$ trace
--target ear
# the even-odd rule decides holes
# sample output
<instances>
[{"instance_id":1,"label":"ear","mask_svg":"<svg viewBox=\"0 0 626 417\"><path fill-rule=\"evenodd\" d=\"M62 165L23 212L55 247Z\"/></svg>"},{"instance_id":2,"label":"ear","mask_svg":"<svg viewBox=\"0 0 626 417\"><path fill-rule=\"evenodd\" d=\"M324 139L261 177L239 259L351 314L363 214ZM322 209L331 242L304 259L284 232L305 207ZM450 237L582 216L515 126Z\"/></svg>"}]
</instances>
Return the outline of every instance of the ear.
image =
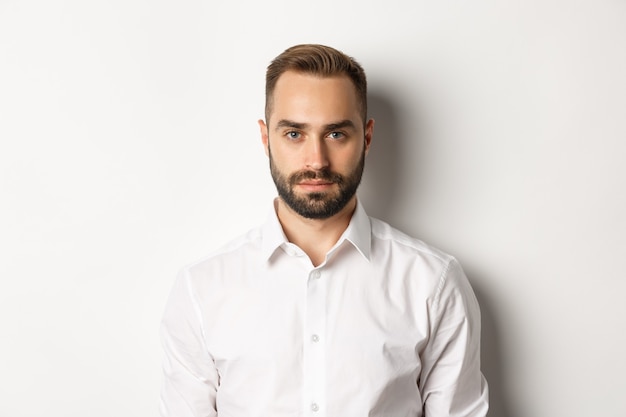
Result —
<instances>
[{"instance_id":1,"label":"ear","mask_svg":"<svg viewBox=\"0 0 626 417\"><path fill-rule=\"evenodd\" d=\"M375 123L374 119L369 119L365 127L365 154L367 155L368 152L370 147L373 136L374 125Z\"/></svg>"},{"instance_id":2,"label":"ear","mask_svg":"<svg viewBox=\"0 0 626 417\"><path fill-rule=\"evenodd\" d=\"M258 123L260 130L261 138L264 148L266 155L269 156L269 143L268 128L265 122L261 119L260 120L259 118Z\"/></svg>"}]
</instances>

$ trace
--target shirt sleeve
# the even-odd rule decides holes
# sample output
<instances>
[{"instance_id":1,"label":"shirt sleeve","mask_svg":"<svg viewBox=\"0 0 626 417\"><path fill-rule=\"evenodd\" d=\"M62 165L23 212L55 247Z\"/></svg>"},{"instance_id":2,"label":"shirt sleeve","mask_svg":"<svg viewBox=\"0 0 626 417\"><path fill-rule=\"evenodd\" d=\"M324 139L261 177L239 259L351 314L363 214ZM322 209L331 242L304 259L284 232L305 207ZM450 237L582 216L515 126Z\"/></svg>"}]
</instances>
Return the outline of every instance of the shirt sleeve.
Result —
<instances>
[{"instance_id":1,"label":"shirt sleeve","mask_svg":"<svg viewBox=\"0 0 626 417\"><path fill-rule=\"evenodd\" d=\"M422 396L425 417L485 417L488 409L488 389L486 381L480 370L480 310L473 291L461 267L456 260L452 259L444 270L436 293L429 305L429 315L431 331L429 341L421 353L422 369L419 385Z\"/></svg>"},{"instance_id":2,"label":"shirt sleeve","mask_svg":"<svg viewBox=\"0 0 626 417\"><path fill-rule=\"evenodd\" d=\"M178 276L168 299L161 324L161 337L164 353L163 366L164 378L161 392L160 413L162 417L210 417L217 416L215 401L218 383L218 375L214 361L206 346L203 334L200 310L194 293L189 274L183 271Z\"/></svg>"}]
</instances>

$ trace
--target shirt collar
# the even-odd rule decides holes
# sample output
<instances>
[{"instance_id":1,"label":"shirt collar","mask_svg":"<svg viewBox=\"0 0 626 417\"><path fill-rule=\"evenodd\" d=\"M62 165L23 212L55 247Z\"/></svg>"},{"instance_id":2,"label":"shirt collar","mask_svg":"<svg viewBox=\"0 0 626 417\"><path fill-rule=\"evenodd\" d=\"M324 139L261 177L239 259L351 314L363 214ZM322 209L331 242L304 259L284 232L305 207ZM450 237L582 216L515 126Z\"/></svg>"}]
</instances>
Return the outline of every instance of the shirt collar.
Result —
<instances>
[{"instance_id":1,"label":"shirt collar","mask_svg":"<svg viewBox=\"0 0 626 417\"><path fill-rule=\"evenodd\" d=\"M268 260L273 255L276 250L283 245L286 245L288 242L277 216L276 209L277 200L275 199L269 212L266 221L262 227L262 240L261 247L263 259Z\"/></svg>"},{"instance_id":2,"label":"shirt collar","mask_svg":"<svg viewBox=\"0 0 626 417\"><path fill-rule=\"evenodd\" d=\"M336 247L342 244L344 240L349 241L361 254L365 258L369 261L371 252L371 226L370 219L359 200L357 198L357 205L355 211L347 228L337 243Z\"/></svg>"},{"instance_id":3,"label":"shirt collar","mask_svg":"<svg viewBox=\"0 0 626 417\"><path fill-rule=\"evenodd\" d=\"M329 252L332 252L346 241L350 242L359 252L365 258L369 261L371 252L371 225L370 220L361 203L357 199L357 206L348 226L336 244ZM268 260L280 246L289 244L277 216L276 209L276 199L269 213L266 221L262 227L262 247L261 247L263 259Z\"/></svg>"}]
</instances>

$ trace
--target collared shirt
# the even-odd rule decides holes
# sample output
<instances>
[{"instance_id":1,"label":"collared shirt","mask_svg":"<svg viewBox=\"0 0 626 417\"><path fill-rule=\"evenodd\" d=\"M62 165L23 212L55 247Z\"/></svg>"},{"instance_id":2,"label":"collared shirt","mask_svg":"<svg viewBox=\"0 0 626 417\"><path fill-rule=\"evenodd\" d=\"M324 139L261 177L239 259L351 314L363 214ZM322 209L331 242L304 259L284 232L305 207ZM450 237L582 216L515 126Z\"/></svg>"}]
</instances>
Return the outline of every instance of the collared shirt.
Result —
<instances>
[{"instance_id":1,"label":"collared shirt","mask_svg":"<svg viewBox=\"0 0 626 417\"><path fill-rule=\"evenodd\" d=\"M485 416L487 412L487 386L480 370L480 311L470 285L457 261L452 257L398 231L381 221L368 217L359 202L350 224L321 264L315 268L304 252L286 239L274 210L264 225L235 240L210 256L181 270L168 301L162 323L162 338L164 349L164 380L160 405L161 415L171 417L281 417L285 416L334 417L402 417Z\"/></svg>"}]
</instances>

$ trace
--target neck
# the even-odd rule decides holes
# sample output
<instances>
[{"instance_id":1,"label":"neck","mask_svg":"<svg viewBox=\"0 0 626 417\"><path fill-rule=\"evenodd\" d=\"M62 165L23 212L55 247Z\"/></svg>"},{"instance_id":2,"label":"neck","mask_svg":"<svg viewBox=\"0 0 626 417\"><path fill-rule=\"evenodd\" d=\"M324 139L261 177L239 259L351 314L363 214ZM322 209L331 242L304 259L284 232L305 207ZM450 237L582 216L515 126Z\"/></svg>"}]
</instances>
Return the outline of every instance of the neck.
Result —
<instances>
[{"instance_id":1,"label":"neck","mask_svg":"<svg viewBox=\"0 0 626 417\"><path fill-rule=\"evenodd\" d=\"M318 266L323 262L328 251L334 246L348 226L356 207L356 197L353 197L347 205L338 213L326 219L311 219L305 218L296 213L279 198L277 200L276 209L277 215L287 239L302 249L310 258L314 266Z\"/></svg>"}]
</instances>

